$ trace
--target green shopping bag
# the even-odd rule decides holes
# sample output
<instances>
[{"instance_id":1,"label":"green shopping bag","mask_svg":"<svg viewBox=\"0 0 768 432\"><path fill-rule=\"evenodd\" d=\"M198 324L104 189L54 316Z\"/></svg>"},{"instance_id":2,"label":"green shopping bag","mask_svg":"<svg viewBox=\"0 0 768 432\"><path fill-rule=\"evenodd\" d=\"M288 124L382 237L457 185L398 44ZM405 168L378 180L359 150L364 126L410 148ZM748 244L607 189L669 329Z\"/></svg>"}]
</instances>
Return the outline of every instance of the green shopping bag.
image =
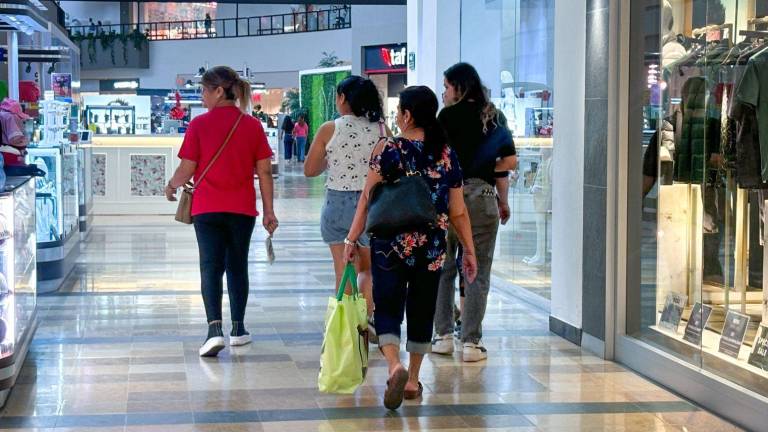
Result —
<instances>
[{"instance_id":1,"label":"green shopping bag","mask_svg":"<svg viewBox=\"0 0 768 432\"><path fill-rule=\"evenodd\" d=\"M325 320L325 332L321 352L320 362L321 366L318 378L318 387L321 392L348 394L353 393L359 385L363 382L367 372L368 360L368 350L367 307L365 299L359 294L355 269L351 264L347 264L339 286L337 296L330 298ZM348 281L351 283L353 290L351 295L346 295L344 291Z\"/></svg>"}]
</instances>

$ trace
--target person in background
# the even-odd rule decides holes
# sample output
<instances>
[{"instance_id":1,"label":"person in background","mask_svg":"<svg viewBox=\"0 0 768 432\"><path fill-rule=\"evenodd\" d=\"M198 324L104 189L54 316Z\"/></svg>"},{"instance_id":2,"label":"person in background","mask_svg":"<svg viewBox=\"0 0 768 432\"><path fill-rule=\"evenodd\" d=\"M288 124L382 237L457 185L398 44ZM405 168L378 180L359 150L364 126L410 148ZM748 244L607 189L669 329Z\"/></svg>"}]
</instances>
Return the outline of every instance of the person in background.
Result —
<instances>
[{"instance_id":1,"label":"person in background","mask_svg":"<svg viewBox=\"0 0 768 432\"><path fill-rule=\"evenodd\" d=\"M307 177L315 177L327 171L326 198L321 217L321 233L324 242L329 245L333 259L337 287L340 282L345 265L344 240L352 224L358 202L364 188L369 166L369 158L374 147L381 137L379 122L383 120L381 97L375 85L371 80L356 76L350 76L342 81L336 88L336 108L341 116L337 119L322 124L315 136L304 165L304 172ZM358 238L359 252L355 261L359 285L368 306L369 322L374 310L371 291L372 283L370 265L370 242L368 236L364 234Z\"/></svg>"},{"instance_id":2,"label":"person in background","mask_svg":"<svg viewBox=\"0 0 768 432\"><path fill-rule=\"evenodd\" d=\"M374 150L364 190L358 203L353 223L345 241L345 257L351 262L359 253L358 242L365 228L370 194L373 188L383 181L393 182L409 172L419 172L431 190L430 196L437 212L437 219L434 225L391 236L375 236L371 241L375 325L380 348L386 358L389 370L389 377L384 397L384 406L389 409L397 409L404 399L416 399L422 396L423 386L419 381L420 368L425 354L430 351L433 321L441 271L446 257L446 235L449 224L453 226L464 248L462 267L469 282L474 281L477 270L470 224L463 197L462 174L457 155L448 145L436 117L438 102L434 93L426 86L407 87L400 95L397 120L401 133L397 138L380 140ZM407 315L407 349L410 358L408 370L400 361L400 334L404 315Z\"/></svg>"},{"instance_id":3,"label":"person in background","mask_svg":"<svg viewBox=\"0 0 768 432\"><path fill-rule=\"evenodd\" d=\"M93 18L89 18L89 26L88 30L90 35L96 34L97 30L96 24L94 23Z\"/></svg>"},{"instance_id":4,"label":"person in background","mask_svg":"<svg viewBox=\"0 0 768 432\"><path fill-rule=\"evenodd\" d=\"M457 154L464 173L464 197L472 226L473 242L477 250L478 276L474 282L465 281L465 306L461 314L461 330L462 356L465 362L479 361L487 358L487 351L482 342L482 323L485 313L490 285L490 275L499 223L501 216L499 207L506 205L507 195L497 196L495 189L497 172L501 172L506 178L506 172L517 167L517 156L510 136L505 143L489 145L490 134L501 122L497 111L488 98L487 93L475 68L466 63L459 63L444 71L444 102L446 106L440 113L439 120L447 135L448 143ZM457 275L456 260L458 253L457 234L450 230L448 240L448 256L440 284L435 321L435 336L431 351L438 354L450 354L454 351L453 334L455 323L454 309L455 281Z\"/></svg>"},{"instance_id":5,"label":"person in background","mask_svg":"<svg viewBox=\"0 0 768 432\"><path fill-rule=\"evenodd\" d=\"M206 71L202 78L202 99L209 111L193 119L186 132L179 154L181 162L165 189L167 199L174 202L177 189L187 183L193 176L197 179L208 168L205 178L195 184L192 212L200 259L201 288L208 324L208 334L205 342L199 350L199 356L216 356L225 346L222 325L222 304L223 288L222 277L226 272L232 323L230 346L238 346L251 343L251 336L243 325L249 290L248 263L249 246L257 214L253 175L255 170L258 175L263 208L263 226L271 234L278 228L278 222L273 210L273 180L271 168L272 153L260 121L249 115L250 85L229 67L219 66ZM211 166L212 160L231 133L231 139Z\"/></svg>"},{"instance_id":6,"label":"person in background","mask_svg":"<svg viewBox=\"0 0 768 432\"><path fill-rule=\"evenodd\" d=\"M294 152L294 138L293 133L295 125L291 115L286 115L281 125L281 129L283 132L284 156L285 161L288 162L292 161L292 159Z\"/></svg>"},{"instance_id":7,"label":"person in background","mask_svg":"<svg viewBox=\"0 0 768 432\"><path fill-rule=\"evenodd\" d=\"M305 120L305 116L302 114L300 114L294 127L293 132L294 137L296 141L296 153L299 163L303 163L305 159L305 154L306 150L309 127Z\"/></svg>"},{"instance_id":8,"label":"person in background","mask_svg":"<svg viewBox=\"0 0 768 432\"><path fill-rule=\"evenodd\" d=\"M212 19L209 13L206 13L205 17L204 24L206 35L206 37L211 37L212 35Z\"/></svg>"},{"instance_id":9,"label":"person in background","mask_svg":"<svg viewBox=\"0 0 768 432\"><path fill-rule=\"evenodd\" d=\"M20 104L15 99L7 98L0 103L0 148L5 166L17 166L26 164L25 159L27 152L28 139L23 132L24 128L24 121L31 119L23 110Z\"/></svg>"}]
</instances>

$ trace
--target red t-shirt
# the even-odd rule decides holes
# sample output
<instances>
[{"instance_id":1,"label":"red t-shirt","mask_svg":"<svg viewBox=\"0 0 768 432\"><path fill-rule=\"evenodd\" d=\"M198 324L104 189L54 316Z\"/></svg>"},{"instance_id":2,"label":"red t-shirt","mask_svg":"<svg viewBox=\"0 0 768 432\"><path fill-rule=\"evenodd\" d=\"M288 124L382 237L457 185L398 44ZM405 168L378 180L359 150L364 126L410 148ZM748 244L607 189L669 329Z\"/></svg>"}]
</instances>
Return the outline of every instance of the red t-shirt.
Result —
<instances>
[{"instance_id":1,"label":"red t-shirt","mask_svg":"<svg viewBox=\"0 0 768 432\"><path fill-rule=\"evenodd\" d=\"M250 115L245 114L226 147L206 175L201 184L196 186L192 207L192 215L217 212L233 213L257 216L254 180L254 171L257 161L272 157L272 152L260 121ZM241 112L236 106L215 108L204 114L198 116L191 121L185 135L182 146L178 154L179 158L196 162L195 182L223 143Z\"/></svg>"}]
</instances>

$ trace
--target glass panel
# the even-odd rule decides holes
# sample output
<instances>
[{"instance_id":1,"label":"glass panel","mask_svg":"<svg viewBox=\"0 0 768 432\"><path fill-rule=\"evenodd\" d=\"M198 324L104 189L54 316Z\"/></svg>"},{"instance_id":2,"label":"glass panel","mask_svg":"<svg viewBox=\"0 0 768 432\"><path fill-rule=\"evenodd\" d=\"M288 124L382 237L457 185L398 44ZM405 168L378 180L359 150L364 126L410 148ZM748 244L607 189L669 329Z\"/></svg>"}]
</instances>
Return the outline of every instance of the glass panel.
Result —
<instances>
[{"instance_id":1,"label":"glass panel","mask_svg":"<svg viewBox=\"0 0 768 432\"><path fill-rule=\"evenodd\" d=\"M761 66L768 33L741 33L761 26L753 20L768 0L750 1L726 0L662 0L645 10L645 74L634 84L647 86L644 100L643 169L644 203L640 293L628 295L628 333L709 371L764 395L768 394L768 356L766 352L768 331L759 325L766 322L766 302L763 288L764 210L768 180L768 157L761 158L761 114L759 94L762 86L768 89L768 70Z\"/></svg>"},{"instance_id":2,"label":"glass panel","mask_svg":"<svg viewBox=\"0 0 768 432\"><path fill-rule=\"evenodd\" d=\"M496 106L504 114L514 137L520 166L511 176L508 196L511 213L510 221L500 227L493 267L494 273L511 283L548 299L551 288L551 227L552 173L551 168L553 124L554 0L490 0L483 2L463 0L461 16L461 59L476 67Z\"/></svg>"}]
</instances>

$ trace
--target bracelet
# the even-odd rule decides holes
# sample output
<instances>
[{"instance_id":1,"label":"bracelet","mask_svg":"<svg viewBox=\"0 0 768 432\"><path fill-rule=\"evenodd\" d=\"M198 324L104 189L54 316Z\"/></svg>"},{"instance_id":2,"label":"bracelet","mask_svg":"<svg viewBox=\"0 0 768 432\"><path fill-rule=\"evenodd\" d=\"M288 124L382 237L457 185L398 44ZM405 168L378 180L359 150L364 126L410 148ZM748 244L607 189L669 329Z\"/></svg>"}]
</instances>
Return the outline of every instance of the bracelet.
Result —
<instances>
[{"instance_id":1,"label":"bracelet","mask_svg":"<svg viewBox=\"0 0 768 432\"><path fill-rule=\"evenodd\" d=\"M349 240L349 239L345 237L344 242L345 245L353 246L357 246L357 242Z\"/></svg>"}]
</instances>

